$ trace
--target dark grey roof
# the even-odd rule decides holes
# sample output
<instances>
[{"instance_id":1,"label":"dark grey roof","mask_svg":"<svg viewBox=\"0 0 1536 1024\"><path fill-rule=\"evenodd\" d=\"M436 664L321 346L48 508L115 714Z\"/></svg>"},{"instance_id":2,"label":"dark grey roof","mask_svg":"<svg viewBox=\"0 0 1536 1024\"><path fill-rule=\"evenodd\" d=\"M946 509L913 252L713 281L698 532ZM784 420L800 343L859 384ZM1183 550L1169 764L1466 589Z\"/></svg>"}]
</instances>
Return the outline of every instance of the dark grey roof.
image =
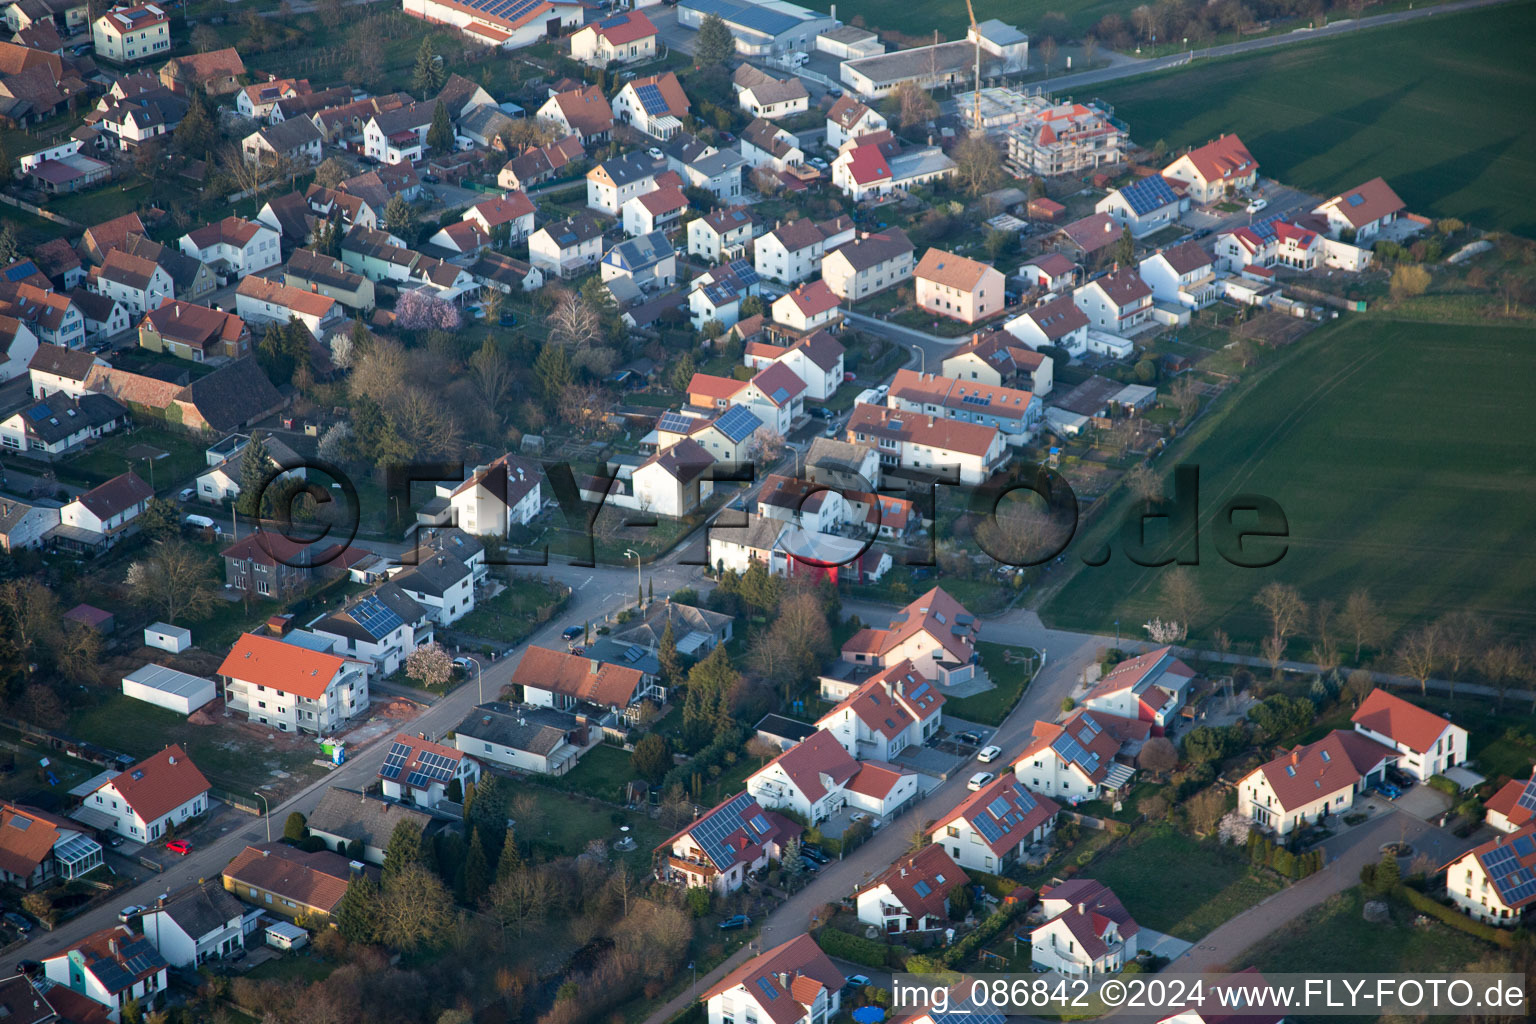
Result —
<instances>
[{"instance_id":1,"label":"dark grey roof","mask_svg":"<svg viewBox=\"0 0 1536 1024\"><path fill-rule=\"evenodd\" d=\"M163 245L137 233L129 233L126 250L130 254L154 261L172 278L175 289L178 295L196 283L196 278L204 266L201 261L179 250Z\"/></svg>"},{"instance_id":2,"label":"dark grey roof","mask_svg":"<svg viewBox=\"0 0 1536 1024\"><path fill-rule=\"evenodd\" d=\"M370 593L363 595L345 608L324 618L312 626L315 631L344 637L351 640L372 643L382 640L401 625L419 623L425 618L425 610L393 582L386 582ZM380 607L392 616L380 613Z\"/></svg>"},{"instance_id":3,"label":"dark grey roof","mask_svg":"<svg viewBox=\"0 0 1536 1024\"><path fill-rule=\"evenodd\" d=\"M777 738L787 739L798 742L807 738L817 731L815 726L781 715L771 713L764 716L754 727L756 732Z\"/></svg>"},{"instance_id":4,"label":"dark grey roof","mask_svg":"<svg viewBox=\"0 0 1536 1024\"><path fill-rule=\"evenodd\" d=\"M361 840L365 845L381 849L386 846L395 827L402 821L410 821L426 831L439 819L420 809L392 802L351 790L333 787L326 790L306 821L311 830L347 840Z\"/></svg>"},{"instance_id":5,"label":"dark grey roof","mask_svg":"<svg viewBox=\"0 0 1536 1024\"><path fill-rule=\"evenodd\" d=\"M244 911L243 904L223 888L218 880L209 880L194 888L176 894L160 909L168 916L190 937L195 940L224 928L230 921L242 918Z\"/></svg>"},{"instance_id":6,"label":"dark grey roof","mask_svg":"<svg viewBox=\"0 0 1536 1024\"><path fill-rule=\"evenodd\" d=\"M27 407L20 413L28 433L49 445L59 442L87 427L97 427L125 417L128 409L108 396L94 393L84 395L78 400L61 391L57 391Z\"/></svg>"},{"instance_id":7,"label":"dark grey roof","mask_svg":"<svg viewBox=\"0 0 1536 1024\"><path fill-rule=\"evenodd\" d=\"M283 398L252 357L244 357L219 368L207 376L194 381L176 395L177 399L191 402L213 429L223 432L231 432L283 405Z\"/></svg>"},{"instance_id":8,"label":"dark grey roof","mask_svg":"<svg viewBox=\"0 0 1536 1024\"><path fill-rule=\"evenodd\" d=\"M604 162L600 166L617 185L622 185L655 175L667 169L665 159L657 160L644 151L638 150Z\"/></svg>"},{"instance_id":9,"label":"dark grey roof","mask_svg":"<svg viewBox=\"0 0 1536 1024\"><path fill-rule=\"evenodd\" d=\"M310 143L322 141L323 135L308 117L296 117L260 129L258 133L275 152L284 153Z\"/></svg>"},{"instance_id":10,"label":"dark grey roof","mask_svg":"<svg viewBox=\"0 0 1536 1024\"><path fill-rule=\"evenodd\" d=\"M579 724L575 716L552 708L512 705L502 702L488 702L476 706L456 729L456 734L478 740L543 756L555 750Z\"/></svg>"},{"instance_id":11,"label":"dark grey roof","mask_svg":"<svg viewBox=\"0 0 1536 1024\"><path fill-rule=\"evenodd\" d=\"M698 632L720 636L732 620L731 616L668 600L649 604L641 622L612 635L615 641L658 648L668 623L672 625L675 640L680 641L689 633Z\"/></svg>"},{"instance_id":12,"label":"dark grey roof","mask_svg":"<svg viewBox=\"0 0 1536 1024\"><path fill-rule=\"evenodd\" d=\"M407 590L432 596L440 597L470 574L469 568L462 561L450 554L439 553L429 556L423 555L420 563L393 577L394 581Z\"/></svg>"}]
</instances>

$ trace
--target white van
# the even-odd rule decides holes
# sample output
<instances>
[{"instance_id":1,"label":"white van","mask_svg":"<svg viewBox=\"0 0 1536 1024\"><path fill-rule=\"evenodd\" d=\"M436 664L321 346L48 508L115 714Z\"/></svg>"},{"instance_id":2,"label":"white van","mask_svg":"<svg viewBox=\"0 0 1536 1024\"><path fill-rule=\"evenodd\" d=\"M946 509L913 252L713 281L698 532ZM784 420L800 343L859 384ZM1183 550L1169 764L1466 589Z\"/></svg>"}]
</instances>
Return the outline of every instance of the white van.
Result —
<instances>
[{"instance_id":1,"label":"white van","mask_svg":"<svg viewBox=\"0 0 1536 1024\"><path fill-rule=\"evenodd\" d=\"M189 515L184 518L184 523L189 526L198 528L207 529L213 528L214 524L213 520L208 517L200 515Z\"/></svg>"}]
</instances>

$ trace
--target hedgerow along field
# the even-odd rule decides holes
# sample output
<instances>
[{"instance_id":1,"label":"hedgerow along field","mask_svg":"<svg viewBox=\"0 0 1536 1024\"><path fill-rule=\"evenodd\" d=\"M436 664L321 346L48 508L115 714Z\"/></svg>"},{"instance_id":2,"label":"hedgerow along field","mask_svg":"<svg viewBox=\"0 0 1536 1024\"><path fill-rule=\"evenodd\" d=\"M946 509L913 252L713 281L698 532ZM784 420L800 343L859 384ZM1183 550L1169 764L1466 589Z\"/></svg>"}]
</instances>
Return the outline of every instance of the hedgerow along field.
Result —
<instances>
[{"instance_id":1,"label":"hedgerow along field","mask_svg":"<svg viewBox=\"0 0 1536 1024\"><path fill-rule=\"evenodd\" d=\"M1237 132L1260 163L1262 176L1332 195L1379 175L1385 177L1412 211L1434 217L1458 217L1476 226L1536 236L1536 119L1531 116L1530 96L1536 95L1536 68L1530 41L1536 37L1536 5L1523 4L1450 15L1191 66L1153 76L1108 83L1093 89L1129 123L1134 140L1149 146L1162 139L1170 148L1201 143L1224 132Z\"/></svg>"},{"instance_id":2,"label":"hedgerow along field","mask_svg":"<svg viewBox=\"0 0 1536 1024\"><path fill-rule=\"evenodd\" d=\"M1309 602L1327 598L1340 607L1353 588L1368 587L1395 628L1464 607L1480 613L1494 630L1536 637L1536 465L1528 447L1536 432L1536 412L1527 399L1536 329L1518 326L1424 324L1363 314L1321 328L1273 360L1262 378L1225 396L1157 466L1166 479L1175 460L1200 469L1201 563L1191 569L1208 609L1191 636L1221 627L1251 653L1267 630L1267 620L1252 598L1270 579L1294 584ZM1112 632L1118 617L1122 635L1145 639L1142 624L1166 612L1159 599L1165 568L1142 568L1126 559L1110 529L1124 519L1114 508L1069 548L1069 561L1109 540L1115 550L1108 564L1083 568L1041 610L1050 626ZM1283 559L1271 569L1235 568L1216 556L1210 522L1229 496L1254 491L1277 500L1288 518L1290 541ZM1307 643L1293 640L1288 656L1305 660Z\"/></svg>"}]
</instances>

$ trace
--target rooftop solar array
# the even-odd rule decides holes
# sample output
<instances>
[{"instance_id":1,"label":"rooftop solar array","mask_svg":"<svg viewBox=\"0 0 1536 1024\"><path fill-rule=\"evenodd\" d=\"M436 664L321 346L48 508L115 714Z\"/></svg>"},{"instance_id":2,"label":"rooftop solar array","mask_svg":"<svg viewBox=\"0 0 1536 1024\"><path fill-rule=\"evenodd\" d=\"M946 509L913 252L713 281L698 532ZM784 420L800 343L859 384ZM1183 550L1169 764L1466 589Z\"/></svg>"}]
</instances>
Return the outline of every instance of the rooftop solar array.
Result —
<instances>
[{"instance_id":1,"label":"rooftop solar array","mask_svg":"<svg viewBox=\"0 0 1536 1024\"><path fill-rule=\"evenodd\" d=\"M733 405L716 420L715 427L733 441L740 442L751 436L762 425L762 421L750 410L743 406Z\"/></svg>"},{"instance_id":2,"label":"rooftop solar array","mask_svg":"<svg viewBox=\"0 0 1536 1024\"><path fill-rule=\"evenodd\" d=\"M1521 794L1517 800L1517 806L1531 811L1536 812L1536 776L1527 782Z\"/></svg>"},{"instance_id":3,"label":"rooftop solar array","mask_svg":"<svg viewBox=\"0 0 1536 1024\"><path fill-rule=\"evenodd\" d=\"M666 114L669 108L658 87L654 84L649 83L637 87L635 91L638 99L647 114L654 116Z\"/></svg>"},{"instance_id":4,"label":"rooftop solar array","mask_svg":"<svg viewBox=\"0 0 1536 1024\"><path fill-rule=\"evenodd\" d=\"M401 617L382 603L376 595L370 594L353 607L350 613L353 619L371 635L377 638L384 638L405 624Z\"/></svg>"},{"instance_id":5,"label":"rooftop solar array","mask_svg":"<svg viewBox=\"0 0 1536 1024\"><path fill-rule=\"evenodd\" d=\"M1347 199L1348 206L1356 207L1362 205L1365 201L1365 197L1361 194L1357 192L1349 195Z\"/></svg>"},{"instance_id":6,"label":"rooftop solar array","mask_svg":"<svg viewBox=\"0 0 1536 1024\"><path fill-rule=\"evenodd\" d=\"M1100 759L1099 753L1087 751L1077 740L1068 733L1064 733L1052 743L1052 749L1062 758L1077 765L1083 772L1091 777L1099 769Z\"/></svg>"},{"instance_id":7,"label":"rooftop solar array","mask_svg":"<svg viewBox=\"0 0 1536 1024\"><path fill-rule=\"evenodd\" d=\"M546 0L461 0L470 8L488 16L509 21L515 21L531 10L541 5Z\"/></svg>"},{"instance_id":8,"label":"rooftop solar array","mask_svg":"<svg viewBox=\"0 0 1536 1024\"><path fill-rule=\"evenodd\" d=\"M688 434L691 430L694 423L694 419L675 412L666 412L660 418L657 425L658 431L675 433Z\"/></svg>"},{"instance_id":9,"label":"rooftop solar array","mask_svg":"<svg viewBox=\"0 0 1536 1024\"><path fill-rule=\"evenodd\" d=\"M417 770L413 771L407 779L407 784L416 788L426 788L435 782L446 783L451 779L458 762L446 756L432 751L424 751L419 754Z\"/></svg>"},{"instance_id":10,"label":"rooftop solar array","mask_svg":"<svg viewBox=\"0 0 1536 1024\"><path fill-rule=\"evenodd\" d=\"M717 868L724 869L734 862L734 854L726 843L731 835L741 830L741 814L753 803L753 798L743 791L714 812L699 820L690 830L690 834ZM752 820L753 827L761 834L767 832L767 821L760 815L755 815Z\"/></svg>"},{"instance_id":11,"label":"rooftop solar array","mask_svg":"<svg viewBox=\"0 0 1536 1024\"><path fill-rule=\"evenodd\" d=\"M1276 234L1276 224L1284 220L1284 214L1275 213L1255 221L1249 225L1249 229L1260 238L1267 241L1274 238Z\"/></svg>"},{"instance_id":12,"label":"rooftop solar array","mask_svg":"<svg viewBox=\"0 0 1536 1024\"><path fill-rule=\"evenodd\" d=\"M1179 201L1177 195L1161 175L1152 174L1120 190L1120 194L1136 215L1141 216Z\"/></svg>"},{"instance_id":13,"label":"rooftop solar array","mask_svg":"<svg viewBox=\"0 0 1536 1024\"><path fill-rule=\"evenodd\" d=\"M1037 805L1035 797L1019 783L1014 783L1009 787L1005 788L1002 795L992 801L982 813L975 816L973 823L989 843L995 843L1024 821Z\"/></svg>"},{"instance_id":14,"label":"rooftop solar array","mask_svg":"<svg viewBox=\"0 0 1536 1024\"><path fill-rule=\"evenodd\" d=\"M914 885L914 891L921 897L926 897L931 894L932 890L925 880L918 880Z\"/></svg>"},{"instance_id":15,"label":"rooftop solar array","mask_svg":"<svg viewBox=\"0 0 1536 1024\"><path fill-rule=\"evenodd\" d=\"M410 745L402 742L394 742L391 747L379 772L380 777L392 780L398 780L412 749Z\"/></svg>"}]
</instances>

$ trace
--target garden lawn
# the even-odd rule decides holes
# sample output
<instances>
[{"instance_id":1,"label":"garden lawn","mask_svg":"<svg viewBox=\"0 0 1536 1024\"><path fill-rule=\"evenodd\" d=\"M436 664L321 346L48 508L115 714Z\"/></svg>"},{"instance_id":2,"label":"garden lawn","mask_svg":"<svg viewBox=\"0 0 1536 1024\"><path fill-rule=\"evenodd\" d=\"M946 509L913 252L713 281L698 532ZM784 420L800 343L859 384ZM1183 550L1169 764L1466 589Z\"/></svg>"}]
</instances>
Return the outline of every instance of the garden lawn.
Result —
<instances>
[{"instance_id":1,"label":"garden lawn","mask_svg":"<svg viewBox=\"0 0 1536 1024\"><path fill-rule=\"evenodd\" d=\"M1275 878L1255 874L1244 852L1189 837L1167 825L1138 828L1127 841L1095 860L1084 873L1114 890L1139 924L1193 942L1282 887Z\"/></svg>"},{"instance_id":2,"label":"garden lawn","mask_svg":"<svg viewBox=\"0 0 1536 1024\"><path fill-rule=\"evenodd\" d=\"M621 748L603 743L586 752L572 770L563 776L529 776L530 781L541 783L557 789L569 790L612 803L623 803L625 786L639 777L630 766L630 754Z\"/></svg>"},{"instance_id":3,"label":"garden lawn","mask_svg":"<svg viewBox=\"0 0 1536 1024\"><path fill-rule=\"evenodd\" d=\"M671 834L644 813L626 811L618 807L589 800L575 793L562 793L544 787L530 786L521 790L534 795L536 802L536 819L533 823L519 822L514 826L518 839L540 848L543 856L579 855L594 838L610 844L619 838L621 825L629 824L637 848L622 856L631 869L642 875L650 870L653 850Z\"/></svg>"},{"instance_id":4,"label":"garden lawn","mask_svg":"<svg viewBox=\"0 0 1536 1024\"><path fill-rule=\"evenodd\" d=\"M559 606L564 595L546 580L524 575L514 575L507 583L507 588L490 600L477 602L475 610L454 624L454 630L474 637L515 643L523 639L548 620Z\"/></svg>"},{"instance_id":5,"label":"garden lawn","mask_svg":"<svg viewBox=\"0 0 1536 1024\"><path fill-rule=\"evenodd\" d=\"M995 685L993 689L968 697L946 699L944 713L964 720L995 726L1000 724L1017 704L1030 680L1030 674L1038 654L1030 648L1014 647L996 643L978 642L977 647L983 668ZM1003 660L1006 653L1019 660L1011 662Z\"/></svg>"},{"instance_id":6,"label":"garden lawn","mask_svg":"<svg viewBox=\"0 0 1536 1024\"><path fill-rule=\"evenodd\" d=\"M1272 579L1295 585L1310 603L1326 597L1340 607L1354 588L1369 588L1393 629L1456 609L1469 608L1495 631L1536 636L1536 551L1525 541L1536 532L1536 468L1529 459L1528 439L1536 434L1536 412L1527 400L1527 375L1510 371L1528 362L1536 331L1528 327L1435 325L1397 321L1365 315L1325 326L1270 360L1252 383L1229 391L1160 463L1165 475L1176 462L1200 468L1201 562L1190 570L1207 608L1194 633L1221 625L1245 651L1257 653L1257 639L1268 627L1253 595ZM1112 544L1109 563L1097 568L1084 567L1047 601L1041 612L1052 626L1108 631L1166 614L1159 593L1167 569L1139 567L1123 555L1118 528L1125 518L1123 498L1074 541L1068 559ZM1284 556L1272 569L1245 569L1228 564L1214 549L1212 526L1226 501L1241 491L1269 496L1283 508L1290 532ZM1289 655L1304 658L1305 642L1292 641Z\"/></svg>"},{"instance_id":7,"label":"garden lawn","mask_svg":"<svg viewBox=\"0 0 1536 1024\"><path fill-rule=\"evenodd\" d=\"M148 483L152 480L158 492L163 493L190 482L190 478L206 467L205 446L191 440L186 435L146 425L132 431L110 435L81 455L65 462L66 470L94 483L104 482L131 469ZM164 457L155 459L152 471L146 459L131 457L128 450L141 445L167 453Z\"/></svg>"},{"instance_id":8,"label":"garden lawn","mask_svg":"<svg viewBox=\"0 0 1536 1024\"><path fill-rule=\"evenodd\" d=\"M1224 132L1238 132L1267 177L1330 196L1381 174L1414 212L1440 217L1454 216L1480 227L1536 235L1536 138L1528 104L1536 88L1536 66L1530 59L1529 41L1536 33L1536 7L1521 4L1452 15L1239 57L1197 64L1187 69L1094 87L1145 146L1163 139L1170 148L1201 143Z\"/></svg>"},{"instance_id":9,"label":"garden lawn","mask_svg":"<svg viewBox=\"0 0 1536 1024\"><path fill-rule=\"evenodd\" d=\"M1349 971L1419 973L1460 970L1492 948L1469 935L1432 919L1415 925L1416 914L1404 904L1393 904L1391 923L1373 924L1362 919L1365 896L1358 886L1334 896L1279 929L1244 954L1243 961L1265 972L1302 972L1338 969L1340 951L1347 951Z\"/></svg>"}]
</instances>

